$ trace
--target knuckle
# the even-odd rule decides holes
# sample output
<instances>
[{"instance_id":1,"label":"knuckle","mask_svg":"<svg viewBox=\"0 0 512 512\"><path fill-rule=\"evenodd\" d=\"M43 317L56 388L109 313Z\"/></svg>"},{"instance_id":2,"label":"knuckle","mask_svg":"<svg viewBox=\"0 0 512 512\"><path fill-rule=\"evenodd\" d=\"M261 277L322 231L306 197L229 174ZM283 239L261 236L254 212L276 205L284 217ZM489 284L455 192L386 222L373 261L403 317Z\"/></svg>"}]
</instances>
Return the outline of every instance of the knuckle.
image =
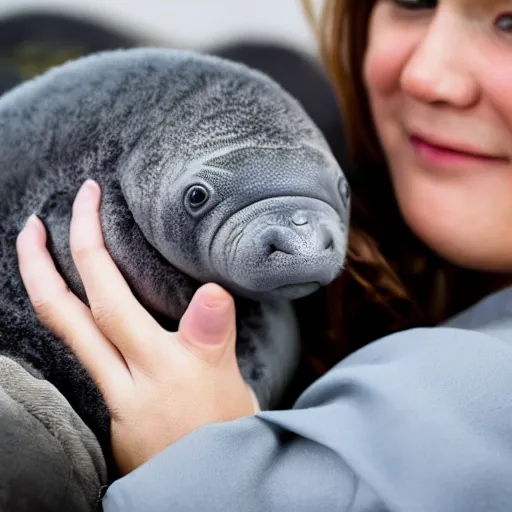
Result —
<instances>
[{"instance_id":1,"label":"knuckle","mask_svg":"<svg viewBox=\"0 0 512 512\"><path fill-rule=\"evenodd\" d=\"M78 268L80 273L85 271L94 272L94 269L98 268L103 265L107 254L105 247L98 243L80 241L75 244L71 250L72 252L73 259Z\"/></svg>"},{"instance_id":2,"label":"knuckle","mask_svg":"<svg viewBox=\"0 0 512 512\"><path fill-rule=\"evenodd\" d=\"M104 301L98 300L91 304L91 311L95 320L99 327L109 326L118 321L121 309L119 304L108 304Z\"/></svg>"},{"instance_id":3,"label":"knuckle","mask_svg":"<svg viewBox=\"0 0 512 512\"><path fill-rule=\"evenodd\" d=\"M45 325L50 326L54 324L55 310L51 301L46 298L36 298L31 301L35 312L40 321Z\"/></svg>"},{"instance_id":4,"label":"knuckle","mask_svg":"<svg viewBox=\"0 0 512 512\"><path fill-rule=\"evenodd\" d=\"M26 291L31 295L40 293L41 285L40 280L40 276L38 273L39 269L20 266L20 274L22 278ZM36 299L39 301L42 299Z\"/></svg>"},{"instance_id":5,"label":"knuckle","mask_svg":"<svg viewBox=\"0 0 512 512\"><path fill-rule=\"evenodd\" d=\"M29 296L32 305L35 313L42 323L53 328L58 321L62 322L59 312L64 303L69 300L69 296L73 292L66 286L54 288L53 292L45 295L40 294Z\"/></svg>"},{"instance_id":6,"label":"knuckle","mask_svg":"<svg viewBox=\"0 0 512 512\"><path fill-rule=\"evenodd\" d=\"M75 244L72 248L72 252L74 259L81 263L88 262L94 254L92 247L81 242Z\"/></svg>"}]
</instances>

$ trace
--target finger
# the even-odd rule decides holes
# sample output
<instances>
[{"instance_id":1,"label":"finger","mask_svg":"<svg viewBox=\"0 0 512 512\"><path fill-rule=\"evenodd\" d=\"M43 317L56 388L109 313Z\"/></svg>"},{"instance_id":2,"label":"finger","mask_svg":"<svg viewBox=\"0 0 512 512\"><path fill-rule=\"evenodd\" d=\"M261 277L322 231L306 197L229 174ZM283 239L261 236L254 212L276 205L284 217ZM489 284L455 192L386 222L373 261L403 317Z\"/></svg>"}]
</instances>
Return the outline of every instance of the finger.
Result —
<instances>
[{"instance_id":1,"label":"finger","mask_svg":"<svg viewBox=\"0 0 512 512\"><path fill-rule=\"evenodd\" d=\"M216 284L210 283L201 287L197 290L179 324L178 337L182 344L203 361L211 365L218 365L234 354L234 347L236 339L236 318L234 301L230 294Z\"/></svg>"},{"instance_id":2,"label":"finger","mask_svg":"<svg viewBox=\"0 0 512 512\"><path fill-rule=\"evenodd\" d=\"M93 316L99 328L118 348L129 365L147 367L155 353L154 347L164 331L135 298L126 282L105 247L101 227L99 212L101 191L98 185L90 179L81 188L74 203L70 231L70 244L73 257L85 288Z\"/></svg>"},{"instance_id":3,"label":"finger","mask_svg":"<svg viewBox=\"0 0 512 512\"><path fill-rule=\"evenodd\" d=\"M100 389L106 396L125 381L129 374L126 364L117 350L101 333L97 327L88 308L71 292L58 272L46 247L46 231L41 221L33 215L18 236L16 245L20 274L34 309L41 322L68 345L85 366Z\"/></svg>"}]
</instances>

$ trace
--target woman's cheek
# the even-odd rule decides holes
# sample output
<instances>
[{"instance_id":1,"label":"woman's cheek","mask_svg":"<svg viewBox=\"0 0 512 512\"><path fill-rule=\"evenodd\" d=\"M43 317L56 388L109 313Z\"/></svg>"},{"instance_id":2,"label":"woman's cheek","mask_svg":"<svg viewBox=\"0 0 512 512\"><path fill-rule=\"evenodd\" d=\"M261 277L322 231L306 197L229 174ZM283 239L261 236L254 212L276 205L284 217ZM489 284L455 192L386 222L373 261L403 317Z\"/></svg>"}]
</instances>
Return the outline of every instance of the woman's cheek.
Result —
<instances>
[{"instance_id":1,"label":"woman's cheek","mask_svg":"<svg viewBox=\"0 0 512 512\"><path fill-rule=\"evenodd\" d=\"M389 14L385 12L387 4L376 7L371 20L367 47L364 61L363 74L369 106L376 131L384 152L389 159L394 160L394 154L399 146L401 134L400 129L405 107L403 93L401 89L401 76L420 36L418 27L404 26L391 19Z\"/></svg>"},{"instance_id":2,"label":"woman's cheek","mask_svg":"<svg viewBox=\"0 0 512 512\"><path fill-rule=\"evenodd\" d=\"M398 48L388 48L383 45L368 46L364 64L364 78L366 87L369 94L374 97L385 97L393 93L398 86L400 73L400 67L399 62L400 52Z\"/></svg>"},{"instance_id":3,"label":"woman's cheek","mask_svg":"<svg viewBox=\"0 0 512 512\"><path fill-rule=\"evenodd\" d=\"M492 110L497 113L503 126L506 131L509 143L509 147L512 148L512 94L511 90L512 78L512 35L508 47L502 51L487 52L487 58L480 59L479 74L482 85L482 89L485 91L486 99L491 105ZM491 54L493 58L489 58Z\"/></svg>"},{"instance_id":4,"label":"woman's cheek","mask_svg":"<svg viewBox=\"0 0 512 512\"><path fill-rule=\"evenodd\" d=\"M363 75L368 92L374 95L390 95L399 88L401 73L418 40L419 35L417 28L409 25L405 26L395 21L387 4L382 4L375 7L370 18L368 32L368 38L364 62Z\"/></svg>"}]
</instances>

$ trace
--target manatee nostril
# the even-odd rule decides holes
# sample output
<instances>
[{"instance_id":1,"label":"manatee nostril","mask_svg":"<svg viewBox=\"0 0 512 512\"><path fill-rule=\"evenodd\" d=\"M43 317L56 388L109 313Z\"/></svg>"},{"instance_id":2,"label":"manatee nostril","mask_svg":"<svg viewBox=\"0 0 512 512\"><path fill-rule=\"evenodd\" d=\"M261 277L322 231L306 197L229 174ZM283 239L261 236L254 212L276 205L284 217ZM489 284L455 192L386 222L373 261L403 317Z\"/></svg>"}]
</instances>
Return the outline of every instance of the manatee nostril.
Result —
<instances>
[{"instance_id":1,"label":"manatee nostril","mask_svg":"<svg viewBox=\"0 0 512 512\"><path fill-rule=\"evenodd\" d=\"M288 254L292 254L294 251L293 233L291 231L280 229L270 229L265 234L261 241L267 257L277 253Z\"/></svg>"},{"instance_id":2,"label":"manatee nostril","mask_svg":"<svg viewBox=\"0 0 512 512\"><path fill-rule=\"evenodd\" d=\"M334 250L334 241L333 237L329 236L326 241L325 246L324 245L325 250Z\"/></svg>"},{"instance_id":3,"label":"manatee nostril","mask_svg":"<svg viewBox=\"0 0 512 512\"><path fill-rule=\"evenodd\" d=\"M275 244L270 244L269 249L269 254L272 254L279 251L279 250Z\"/></svg>"}]
</instances>

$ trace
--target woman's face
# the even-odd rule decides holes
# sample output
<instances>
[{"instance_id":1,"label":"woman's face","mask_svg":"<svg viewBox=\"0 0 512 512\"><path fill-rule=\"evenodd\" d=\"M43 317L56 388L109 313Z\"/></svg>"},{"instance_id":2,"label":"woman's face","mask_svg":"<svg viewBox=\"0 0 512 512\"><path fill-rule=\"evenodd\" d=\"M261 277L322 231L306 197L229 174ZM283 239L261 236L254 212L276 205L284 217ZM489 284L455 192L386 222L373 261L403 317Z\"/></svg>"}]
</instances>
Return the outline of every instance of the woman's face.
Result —
<instances>
[{"instance_id":1,"label":"woman's face","mask_svg":"<svg viewBox=\"0 0 512 512\"><path fill-rule=\"evenodd\" d=\"M364 76L376 128L389 165L393 185L402 214L413 231L440 255L461 266L490 271L512 271L512 0L377 0L370 21L368 48L365 60Z\"/></svg>"}]
</instances>

